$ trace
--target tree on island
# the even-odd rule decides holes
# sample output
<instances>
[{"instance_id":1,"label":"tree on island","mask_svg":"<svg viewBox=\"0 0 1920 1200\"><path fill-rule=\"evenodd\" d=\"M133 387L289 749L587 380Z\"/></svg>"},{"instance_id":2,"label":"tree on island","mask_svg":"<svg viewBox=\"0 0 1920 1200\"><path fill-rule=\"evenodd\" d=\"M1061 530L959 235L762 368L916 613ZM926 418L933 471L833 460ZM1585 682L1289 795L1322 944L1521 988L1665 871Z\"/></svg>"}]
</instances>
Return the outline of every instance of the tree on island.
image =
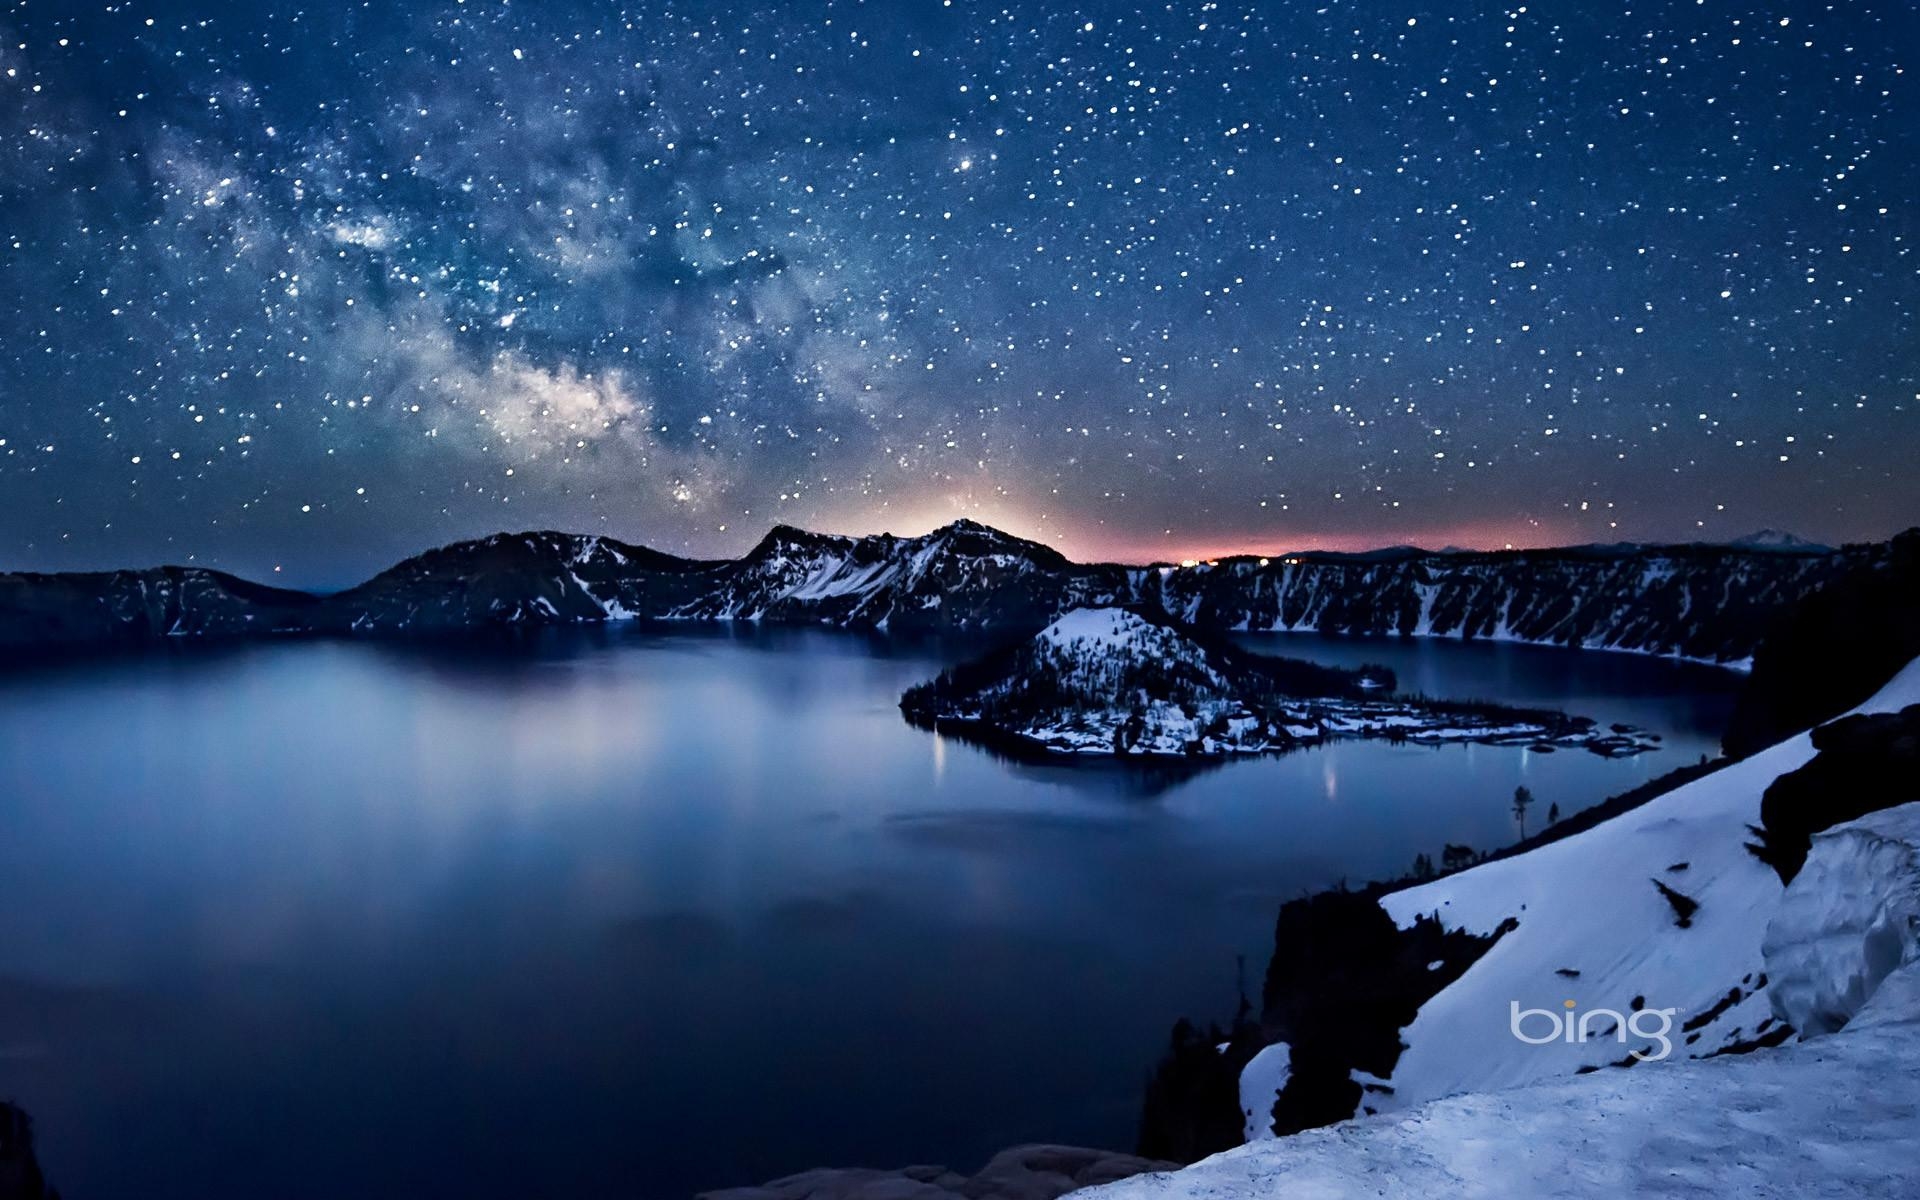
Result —
<instances>
[{"instance_id":1,"label":"tree on island","mask_svg":"<svg viewBox=\"0 0 1920 1200\"><path fill-rule=\"evenodd\" d=\"M1525 785L1516 788L1514 795L1512 809L1514 815L1519 824L1520 838L1524 841L1526 837L1526 815L1534 800L1533 794Z\"/></svg>"},{"instance_id":2,"label":"tree on island","mask_svg":"<svg viewBox=\"0 0 1920 1200\"><path fill-rule=\"evenodd\" d=\"M1560 819L1560 811L1557 802L1551 804L1547 816L1547 822L1549 826L1557 824Z\"/></svg>"}]
</instances>

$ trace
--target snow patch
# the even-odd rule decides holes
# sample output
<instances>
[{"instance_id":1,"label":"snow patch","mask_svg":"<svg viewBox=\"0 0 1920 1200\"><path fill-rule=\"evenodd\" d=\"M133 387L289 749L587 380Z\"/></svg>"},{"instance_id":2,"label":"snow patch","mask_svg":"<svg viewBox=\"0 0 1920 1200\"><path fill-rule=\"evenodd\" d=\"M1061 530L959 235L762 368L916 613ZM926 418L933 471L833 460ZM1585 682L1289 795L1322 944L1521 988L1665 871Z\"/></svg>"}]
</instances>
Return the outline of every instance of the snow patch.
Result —
<instances>
[{"instance_id":1,"label":"snow patch","mask_svg":"<svg viewBox=\"0 0 1920 1200\"><path fill-rule=\"evenodd\" d=\"M1272 1126L1273 1109L1278 1096L1290 1077L1291 1051L1288 1043L1276 1042L1266 1046L1253 1057L1242 1070L1239 1082L1240 1107L1245 1119L1244 1137L1249 1142L1272 1139L1276 1136Z\"/></svg>"},{"instance_id":2,"label":"snow patch","mask_svg":"<svg viewBox=\"0 0 1920 1200\"><path fill-rule=\"evenodd\" d=\"M1773 1012L1808 1037L1838 1031L1861 1009L1886 977L1920 957L1920 802L1875 813L1815 835L1807 862L1788 887L1763 941Z\"/></svg>"}]
</instances>

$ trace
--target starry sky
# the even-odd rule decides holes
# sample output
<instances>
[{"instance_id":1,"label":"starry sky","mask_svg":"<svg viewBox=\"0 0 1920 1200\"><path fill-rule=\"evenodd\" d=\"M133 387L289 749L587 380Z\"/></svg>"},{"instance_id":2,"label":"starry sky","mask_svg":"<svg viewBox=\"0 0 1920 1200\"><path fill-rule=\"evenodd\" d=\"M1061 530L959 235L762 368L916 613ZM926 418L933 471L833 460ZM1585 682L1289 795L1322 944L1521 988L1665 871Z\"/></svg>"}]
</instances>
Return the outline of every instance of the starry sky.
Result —
<instances>
[{"instance_id":1,"label":"starry sky","mask_svg":"<svg viewBox=\"0 0 1920 1200\"><path fill-rule=\"evenodd\" d=\"M425 546L505 528L563 527L705 556L740 553L776 521L835 531L913 533L967 515L1090 557L1177 558L1237 550L1729 538L1771 525L1827 541L1882 536L1920 520L1920 102L1920 16L1907 0L1822 4L1660 0L1632 4L1342 3L657 3L509 0L0 0L0 567L48 569L193 562L292 584L337 586Z\"/></svg>"}]
</instances>

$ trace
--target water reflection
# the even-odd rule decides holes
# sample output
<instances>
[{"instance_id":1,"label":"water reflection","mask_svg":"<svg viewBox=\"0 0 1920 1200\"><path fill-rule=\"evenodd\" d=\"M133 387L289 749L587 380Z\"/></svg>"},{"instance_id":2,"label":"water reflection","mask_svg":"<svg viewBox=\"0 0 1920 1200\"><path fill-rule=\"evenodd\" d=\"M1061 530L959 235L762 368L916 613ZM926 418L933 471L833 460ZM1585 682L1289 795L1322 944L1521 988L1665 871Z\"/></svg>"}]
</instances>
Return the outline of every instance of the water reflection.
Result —
<instances>
[{"instance_id":1,"label":"water reflection","mask_svg":"<svg viewBox=\"0 0 1920 1200\"><path fill-rule=\"evenodd\" d=\"M1261 962L1275 903L1306 889L1393 873L1449 841L1489 848L1514 837L1509 801L1519 780L1568 813L1710 750L1733 681L1659 662L1516 648L1284 639L1285 650L1331 661L1387 661L1411 687L1550 705L1663 731L1668 747L1638 759L1360 743L1167 775L1006 761L905 725L898 693L979 646L851 638L809 630L632 628L424 644L291 642L148 654L0 677L0 1089L36 1111L51 1172L72 1196L664 1194L772 1177L819 1162L972 1161L1017 1140L1129 1144L1141 1078L1174 1015L1230 1012L1237 955Z\"/></svg>"}]
</instances>

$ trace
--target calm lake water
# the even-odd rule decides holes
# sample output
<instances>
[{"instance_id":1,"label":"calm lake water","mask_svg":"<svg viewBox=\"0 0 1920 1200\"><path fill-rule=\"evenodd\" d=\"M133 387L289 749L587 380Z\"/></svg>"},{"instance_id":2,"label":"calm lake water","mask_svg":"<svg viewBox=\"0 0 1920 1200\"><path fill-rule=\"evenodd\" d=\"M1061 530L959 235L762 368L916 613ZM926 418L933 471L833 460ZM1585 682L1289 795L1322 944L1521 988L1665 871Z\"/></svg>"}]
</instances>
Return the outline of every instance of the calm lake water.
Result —
<instances>
[{"instance_id":1,"label":"calm lake water","mask_svg":"<svg viewBox=\"0 0 1920 1200\"><path fill-rule=\"evenodd\" d=\"M1707 667L1521 646L1253 637L1249 644L1335 663L1387 662L1409 690L1547 705L1662 732L1666 750L1615 762L1581 752L1357 743L1225 766L1175 783L1107 769L1019 766L906 726L896 696L962 650L808 631L696 634L629 630L555 634L524 645L292 643L184 650L0 676L0 1089L32 1111L49 1174L70 1198L675 1196L821 1165L977 1164L994 1150L1029 1139L1131 1147L1142 1084L1176 1016L1225 1017L1234 1009L1238 954L1256 997L1278 903L1337 881L1395 875L1448 841L1492 848L1516 837L1509 799L1521 782L1566 814L1712 752L1738 678Z\"/></svg>"}]
</instances>

